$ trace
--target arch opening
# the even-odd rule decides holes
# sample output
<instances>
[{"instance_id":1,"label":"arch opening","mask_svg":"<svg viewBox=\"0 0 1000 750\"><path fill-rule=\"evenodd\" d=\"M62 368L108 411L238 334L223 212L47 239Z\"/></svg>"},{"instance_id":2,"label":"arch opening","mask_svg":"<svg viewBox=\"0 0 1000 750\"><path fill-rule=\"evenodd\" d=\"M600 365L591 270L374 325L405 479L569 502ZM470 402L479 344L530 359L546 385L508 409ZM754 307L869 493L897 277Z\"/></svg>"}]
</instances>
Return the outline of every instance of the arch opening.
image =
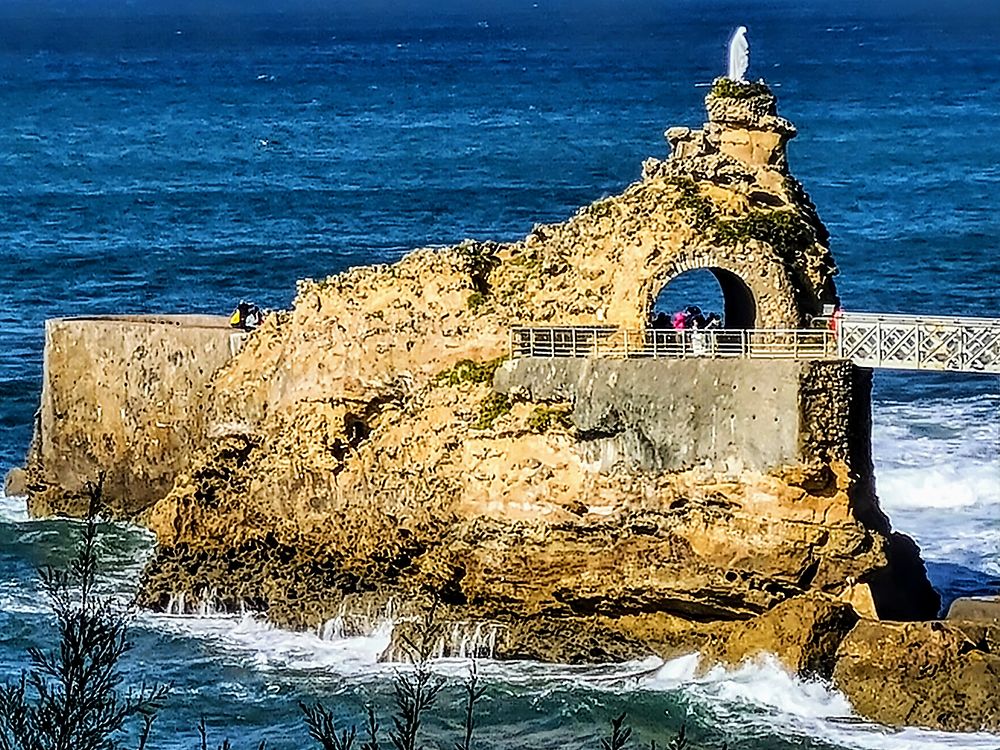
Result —
<instances>
[{"instance_id":1,"label":"arch opening","mask_svg":"<svg viewBox=\"0 0 1000 750\"><path fill-rule=\"evenodd\" d=\"M650 319L655 319L660 312L669 317L692 306L697 307L706 315L714 312L722 316L722 327L729 329L752 329L756 327L757 309L755 297L746 282L735 273L718 267L706 267L686 271L674 277L662 288L655 298Z\"/></svg>"}]
</instances>

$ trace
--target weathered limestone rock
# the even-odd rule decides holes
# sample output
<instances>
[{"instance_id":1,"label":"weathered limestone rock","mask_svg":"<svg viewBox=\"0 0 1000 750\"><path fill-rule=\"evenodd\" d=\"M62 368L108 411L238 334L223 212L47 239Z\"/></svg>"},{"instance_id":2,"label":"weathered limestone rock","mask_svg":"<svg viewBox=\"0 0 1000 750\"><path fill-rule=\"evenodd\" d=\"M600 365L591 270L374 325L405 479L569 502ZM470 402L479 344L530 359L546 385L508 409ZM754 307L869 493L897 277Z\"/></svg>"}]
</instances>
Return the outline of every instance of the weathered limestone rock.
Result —
<instances>
[{"instance_id":1,"label":"weathered limestone rock","mask_svg":"<svg viewBox=\"0 0 1000 750\"><path fill-rule=\"evenodd\" d=\"M449 249L415 251L393 265L353 269L325 280L301 282L292 310L269 317L203 389L192 379L181 390L187 434L171 443L149 426L161 404L124 410L114 429L142 437L133 446L101 427L97 441L63 445L64 450L112 458L125 470L114 480L149 489L138 504L159 545L142 582L141 600L151 608L257 608L281 626L325 629L388 601L438 600L451 624L497 625L494 652L510 659L613 660L701 647L713 658L731 662L770 649L797 671L829 675L832 651L852 621L848 601L879 617L933 617L939 606L913 541L893 532L875 497L870 440L870 378L846 362L773 364L705 362L521 363L499 371L511 326L522 323L642 328L661 287L686 270L709 268L720 283L731 328L801 328L837 298L828 235L803 188L789 175L784 150L795 129L778 116L771 92L755 85L718 84L708 96L709 123L700 131L671 130L672 157L644 163L642 180L554 225L539 225L520 243L465 243ZM55 508L66 507L92 463L28 489ZM81 390L72 421L122 406L107 382ZM158 395L159 381L144 379L141 358L113 373ZM58 461L42 452L31 475L51 478Z\"/></svg>"},{"instance_id":2,"label":"weathered limestone rock","mask_svg":"<svg viewBox=\"0 0 1000 750\"><path fill-rule=\"evenodd\" d=\"M1000 623L1000 597L970 597L957 599L950 605L947 615L948 620L990 623Z\"/></svg>"},{"instance_id":3,"label":"weathered limestone rock","mask_svg":"<svg viewBox=\"0 0 1000 750\"><path fill-rule=\"evenodd\" d=\"M735 665L765 653L773 654L793 673L816 677L830 678L833 673L839 646L858 621L858 616L850 604L826 598L813 596L793 598L778 605L765 614L716 634L700 650L705 663L720 662L724 664Z\"/></svg>"},{"instance_id":4,"label":"weathered limestone rock","mask_svg":"<svg viewBox=\"0 0 1000 750\"><path fill-rule=\"evenodd\" d=\"M743 84L723 78L716 81L707 101L710 123L705 127L704 138L706 144L718 150L720 154L731 157L742 163L776 168L787 172L786 148L788 141L795 137L796 129L790 122L777 116L777 100L766 87L760 84L747 83Z\"/></svg>"},{"instance_id":5,"label":"weathered limestone rock","mask_svg":"<svg viewBox=\"0 0 1000 750\"><path fill-rule=\"evenodd\" d=\"M278 431L266 446L239 441L234 449L223 446L155 508L148 520L163 547L211 547L217 538L236 548L268 531L290 544L338 555L344 571L373 587L401 580L413 590L436 589L454 601L472 604L483 617L516 609L524 614L624 614L656 610L698 619L747 619L806 589L841 594L878 573L907 563L893 558L886 536L856 519L850 499L855 488L846 464L824 463L775 476L751 471L729 474L700 469L660 475L593 467L571 431L556 423L541 430L532 424L541 406L517 404L481 430L474 427L491 392L486 384L451 386L440 383L367 421L367 438L338 454L336 442L317 437L313 445L300 443L300 428ZM924 577L914 573L914 585L925 587L907 603L918 611L936 611L937 602ZM278 497L270 478L288 470L286 460L294 461L297 488ZM323 622L320 610L310 626Z\"/></svg>"},{"instance_id":6,"label":"weathered limestone rock","mask_svg":"<svg viewBox=\"0 0 1000 750\"><path fill-rule=\"evenodd\" d=\"M4 494L9 497L26 495L27 490L27 476L25 471L20 468L13 468L6 474L4 485Z\"/></svg>"},{"instance_id":7,"label":"weathered limestone rock","mask_svg":"<svg viewBox=\"0 0 1000 750\"><path fill-rule=\"evenodd\" d=\"M1000 629L995 625L953 622L891 623L864 620L841 643L833 676L835 684L848 698L859 713L889 725L916 725L952 731L1000 731Z\"/></svg>"}]
</instances>

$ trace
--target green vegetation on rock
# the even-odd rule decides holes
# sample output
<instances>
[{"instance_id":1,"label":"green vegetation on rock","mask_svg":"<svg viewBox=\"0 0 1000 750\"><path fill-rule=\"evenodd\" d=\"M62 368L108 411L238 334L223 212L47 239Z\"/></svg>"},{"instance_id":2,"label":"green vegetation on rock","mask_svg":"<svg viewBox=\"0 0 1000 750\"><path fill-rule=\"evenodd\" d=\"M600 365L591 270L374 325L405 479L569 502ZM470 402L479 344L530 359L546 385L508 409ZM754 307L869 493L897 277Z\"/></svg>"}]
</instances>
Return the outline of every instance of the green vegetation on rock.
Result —
<instances>
[{"instance_id":1,"label":"green vegetation on rock","mask_svg":"<svg viewBox=\"0 0 1000 750\"><path fill-rule=\"evenodd\" d=\"M537 250L533 249L530 250L526 249L524 251L512 256L509 262L513 265L522 267L527 271L533 273L540 272L542 265L542 259Z\"/></svg>"},{"instance_id":2,"label":"green vegetation on rock","mask_svg":"<svg viewBox=\"0 0 1000 750\"><path fill-rule=\"evenodd\" d=\"M613 199L607 198L595 202L584 208L584 212L589 214L598 218L614 218L619 212Z\"/></svg>"},{"instance_id":3,"label":"green vegetation on rock","mask_svg":"<svg viewBox=\"0 0 1000 750\"><path fill-rule=\"evenodd\" d=\"M793 212L778 210L754 210L744 216L720 221L716 227L716 240L724 245L731 246L754 240L767 243L785 259L790 260L816 241L814 229L802 218Z\"/></svg>"},{"instance_id":4,"label":"green vegetation on rock","mask_svg":"<svg viewBox=\"0 0 1000 750\"><path fill-rule=\"evenodd\" d=\"M467 240L458 245L455 250L462 260L469 274L476 292L484 296L489 293L488 278L491 272L500 264L500 260L496 253L498 246L494 243L489 243Z\"/></svg>"},{"instance_id":5,"label":"green vegetation on rock","mask_svg":"<svg viewBox=\"0 0 1000 750\"><path fill-rule=\"evenodd\" d=\"M512 403L506 395L494 392L491 392L483 401L480 406L480 410L477 418L472 425L473 429L483 430L492 427L496 419L510 412L512 407Z\"/></svg>"},{"instance_id":6,"label":"green vegetation on rock","mask_svg":"<svg viewBox=\"0 0 1000 750\"><path fill-rule=\"evenodd\" d=\"M678 176L669 179L667 183L676 190L674 205L676 209L683 212L689 217L692 227L700 231L708 230L716 220L716 208L712 200L702 194L696 182L691 177Z\"/></svg>"},{"instance_id":7,"label":"green vegetation on rock","mask_svg":"<svg viewBox=\"0 0 1000 750\"><path fill-rule=\"evenodd\" d=\"M443 385L455 386L467 383L474 384L487 384L492 383L495 371L505 361L506 357L501 357L485 362L476 362L465 358L457 363L453 367L438 374L435 378L436 383Z\"/></svg>"},{"instance_id":8,"label":"green vegetation on rock","mask_svg":"<svg viewBox=\"0 0 1000 750\"><path fill-rule=\"evenodd\" d=\"M482 293L478 291L471 293L467 299L467 307L471 312L476 312L486 303L486 296Z\"/></svg>"},{"instance_id":9,"label":"green vegetation on rock","mask_svg":"<svg viewBox=\"0 0 1000 750\"><path fill-rule=\"evenodd\" d=\"M739 99L749 99L761 96L773 96L770 88L762 82L740 82L724 77L716 80L711 90L711 96L720 98Z\"/></svg>"},{"instance_id":10,"label":"green vegetation on rock","mask_svg":"<svg viewBox=\"0 0 1000 750\"><path fill-rule=\"evenodd\" d=\"M570 408L564 405L556 406L548 406L540 405L534 409L528 420L528 427L532 432L541 433L545 433L555 426L559 426L567 429L571 427L572 423L570 419Z\"/></svg>"}]
</instances>

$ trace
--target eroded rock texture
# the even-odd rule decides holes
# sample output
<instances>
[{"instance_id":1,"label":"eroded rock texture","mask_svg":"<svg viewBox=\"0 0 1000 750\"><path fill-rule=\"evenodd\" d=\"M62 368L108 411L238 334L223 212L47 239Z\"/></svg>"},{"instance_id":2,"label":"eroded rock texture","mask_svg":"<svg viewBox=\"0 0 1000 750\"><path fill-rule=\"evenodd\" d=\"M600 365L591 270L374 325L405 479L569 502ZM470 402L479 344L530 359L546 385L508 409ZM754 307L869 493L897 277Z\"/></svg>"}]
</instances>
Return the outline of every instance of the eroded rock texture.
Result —
<instances>
[{"instance_id":1,"label":"eroded rock texture","mask_svg":"<svg viewBox=\"0 0 1000 750\"><path fill-rule=\"evenodd\" d=\"M630 404L617 402L625 375L603 371L604 392L574 388L510 388L498 372L512 324L643 326L659 290L689 268L711 268L725 293L729 326L800 328L837 297L827 233L803 189L789 174L785 147L795 128L777 116L774 97L756 85L719 84L707 98L710 121L701 131L670 130L671 158L646 162L640 181L557 224L538 226L522 241L509 244L470 242L443 250L416 250L394 265L357 268L325 280L301 282L292 311L272 315L214 380L199 407L208 441L186 457L169 493L143 515L158 539L158 551L146 570L141 596L146 606L222 607L259 609L278 624L301 628L358 627L359 612L389 611L392 603L437 600L442 616L457 629L488 625L492 654L578 662L698 649L726 662L774 650L795 670L829 676L837 647L857 615L930 618L939 606L913 542L893 533L875 497L870 451L869 377L846 363L801 363L772 375L772 394L745 392L734 403L731 365L700 363L697 402L636 396ZM686 363L660 362L657 378L691 383ZM752 452L766 438L779 448Z\"/></svg>"},{"instance_id":2,"label":"eroded rock texture","mask_svg":"<svg viewBox=\"0 0 1000 750\"><path fill-rule=\"evenodd\" d=\"M868 439L868 380L846 363L804 364L771 373L775 395L782 388L780 449L751 462L752 449L779 414L770 392L740 394L740 440L713 437L713 460L705 460L705 434L681 441L681 419L708 432L726 424L735 435L735 413L708 413L731 387L726 363L704 362L697 388L703 406L669 405L646 394L597 413L596 372L585 395L565 388L533 393L493 385L512 323L641 326L661 285L687 268L711 267L727 290L730 319L748 316L747 326L798 327L836 296L827 234L802 189L789 174L783 148L795 130L775 114L773 96L756 92L747 98L723 88L708 96L711 120L703 131L672 134L673 156L645 164L642 180L558 225L538 226L524 241L507 245L472 242L444 250L419 250L390 266L358 268L320 282L302 282L292 311L271 317L216 379L207 406L215 443L192 459L168 496L147 514L162 549L146 580L147 601L162 604L166 590L209 591L199 575L181 576L166 561L172 549L200 555L242 548L267 535L279 544L336 562L350 586L318 586L293 617L271 597L257 598L280 623L318 626L340 608L341 593L392 588L405 597L429 591L472 617L614 618L657 612L691 621L746 620L806 591L842 597L866 613L913 617L932 615L937 606L915 549L897 545L874 497ZM660 372L691 389L684 363L653 362ZM622 373L611 373L606 393L622 392ZM873 583L898 581L908 593Z\"/></svg>"},{"instance_id":3,"label":"eroded rock texture","mask_svg":"<svg viewBox=\"0 0 1000 750\"><path fill-rule=\"evenodd\" d=\"M1000 625L957 621L909 623L894 623L865 621L852 631L840 645L833 677L836 684L860 713L889 725L919 725L954 731L985 730L1000 731Z\"/></svg>"}]
</instances>

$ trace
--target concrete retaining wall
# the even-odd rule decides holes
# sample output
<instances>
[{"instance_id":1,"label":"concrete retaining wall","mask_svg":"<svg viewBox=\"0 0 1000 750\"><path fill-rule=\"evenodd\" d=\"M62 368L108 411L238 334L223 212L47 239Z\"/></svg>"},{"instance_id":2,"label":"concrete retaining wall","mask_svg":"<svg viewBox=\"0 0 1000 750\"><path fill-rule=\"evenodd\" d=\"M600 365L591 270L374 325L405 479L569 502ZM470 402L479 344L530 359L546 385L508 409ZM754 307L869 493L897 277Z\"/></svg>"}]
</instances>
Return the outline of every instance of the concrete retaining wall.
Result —
<instances>
[{"instance_id":1,"label":"concrete retaining wall","mask_svg":"<svg viewBox=\"0 0 1000 750\"><path fill-rule=\"evenodd\" d=\"M537 402L570 402L573 407L571 416L588 458L604 469L623 464L649 471L670 471L702 466L734 472L745 468L762 471L819 458L846 458L853 452L855 429L866 432L855 422L869 418L866 404L855 404L858 380L866 377L849 363L770 360L559 359L519 358L506 363L495 373L495 390ZM831 433L818 433L819 424L839 426Z\"/></svg>"},{"instance_id":2,"label":"concrete retaining wall","mask_svg":"<svg viewBox=\"0 0 1000 750\"><path fill-rule=\"evenodd\" d=\"M84 485L105 472L105 500L120 511L135 512L165 495L193 446L203 439L203 421L198 402L209 380L237 351L243 334L235 333L224 316L124 316L103 318L54 319L46 322L42 399L28 469L29 506L34 515L47 515L54 508L71 513L74 505L66 499L83 493Z\"/></svg>"}]
</instances>

